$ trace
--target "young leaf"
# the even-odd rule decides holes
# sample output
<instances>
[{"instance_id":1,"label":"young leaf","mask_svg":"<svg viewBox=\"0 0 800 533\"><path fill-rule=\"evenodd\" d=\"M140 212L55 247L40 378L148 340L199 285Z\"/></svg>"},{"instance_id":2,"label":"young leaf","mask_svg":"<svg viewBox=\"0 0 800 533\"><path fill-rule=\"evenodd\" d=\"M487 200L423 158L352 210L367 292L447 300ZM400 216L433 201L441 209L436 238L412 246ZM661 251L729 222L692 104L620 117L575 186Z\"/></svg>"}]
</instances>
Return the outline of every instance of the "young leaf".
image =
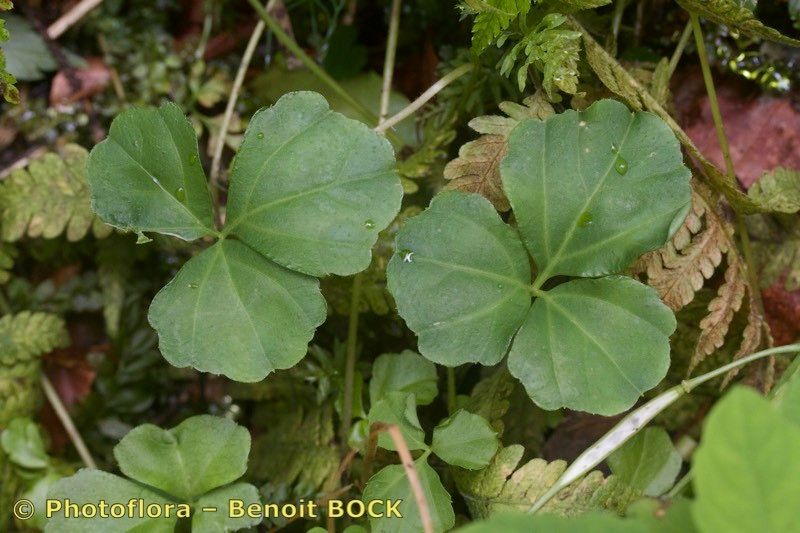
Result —
<instances>
[{"instance_id":1,"label":"young leaf","mask_svg":"<svg viewBox=\"0 0 800 533\"><path fill-rule=\"evenodd\" d=\"M364 489L362 499L365 503L374 500L402 500L398 507L403 518L392 517L370 518L372 531L384 533L415 533L423 530L422 523L414 495L402 465L389 465L371 477ZM423 457L415 461L416 470L429 508L434 531L438 533L450 530L454 526L455 518L449 494L443 486L436 472Z\"/></svg>"},{"instance_id":2,"label":"young leaf","mask_svg":"<svg viewBox=\"0 0 800 533\"><path fill-rule=\"evenodd\" d=\"M5 22L6 29L13 36L3 46L3 52L5 56L5 70L15 78L22 81L36 81L41 80L45 77L45 73L56 70L58 66L42 36L20 15L5 14L0 17L0 22Z\"/></svg>"},{"instance_id":3,"label":"young leaf","mask_svg":"<svg viewBox=\"0 0 800 533\"><path fill-rule=\"evenodd\" d=\"M764 25L755 16L752 9L735 0L678 0L679 4L686 10L733 29L755 38L760 38L772 41L796 46L800 45L800 41L783 35L777 30Z\"/></svg>"},{"instance_id":4,"label":"young leaf","mask_svg":"<svg viewBox=\"0 0 800 533\"><path fill-rule=\"evenodd\" d=\"M438 380L435 365L418 354L410 350L405 350L398 354L382 354L374 361L372 369L373 374L369 387L370 401L374 403L382 399L390 392L400 392L414 394L417 405L429 405L438 394L437 382Z\"/></svg>"},{"instance_id":5,"label":"young leaf","mask_svg":"<svg viewBox=\"0 0 800 533\"><path fill-rule=\"evenodd\" d=\"M568 111L543 121L530 120L522 122L510 135L508 154L501 164L503 184L517 219L523 239L534 258L543 280L556 275L597 276L621 271L642 253L660 247L679 227L689 210L691 198L689 170L684 166L679 144L667 125L650 113L632 113L620 102L603 99L582 112Z\"/></svg>"},{"instance_id":6,"label":"young leaf","mask_svg":"<svg viewBox=\"0 0 800 533\"><path fill-rule=\"evenodd\" d=\"M2 223L0 233L4 241L17 241L26 235L51 239L65 233L68 241L79 241L90 231L98 238L107 236L113 229L94 216L91 210L86 174L87 151L76 144L67 144L57 153L49 152L31 162L26 168L14 170L0 186L0 218Z\"/></svg>"},{"instance_id":7,"label":"young leaf","mask_svg":"<svg viewBox=\"0 0 800 533\"><path fill-rule=\"evenodd\" d=\"M509 372L520 380L533 400L542 407L550 410L562 407L599 414L612 415L630 408L644 392L658 384L665 377L669 364L669 338L676 326L674 315L659 299L655 290L627 277L611 276L606 278L573 280L544 293L535 301L525 322L518 332L508 358ZM609 327L610 323L620 327Z\"/></svg>"},{"instance_id":8,"label":"young leaf","mask_svg":"<svg viewBox=\"0 0 800 533\"><path fill-rule=\"evenodd\" d=\"M363 124L331 111L325 99L317 93L299 92L285 95L272 107L259 111L250 122L242 145L232 165L225 235L235 235L258 252L288 268L316 276L329 274L350 275L365 269L370 263L371 251L380 231L390 223L398 212L403 194L399 179L393 170L394 156L390 142Z\"/></svg>"},{"instance_id":9,"label":"young leaf","mask_svg":"<svg viewBox=\"0 0 800 533\"><path fill-rule=\"evenodd\" d=\"M74 475L60 480L52 488L48 494L50 500L63 502L68 499L79 507L83 504L97 505L103 500L109 507L114 504L121 504L127 509L128 501L141 499L148 504L163 506L174 502L152 489L114 475L99 470L83 469ZM71 516L67 519L62 508L51 517L45 528L45 533L120 533L132 531L144 531L156 533L173 533L178 519L174 508L171 517L149 518L145 512L141 518L136 512L133 516L124 515L118 518L109 517L103 518L98 516L91 518Z\"/></svg>"},{"instance_id":10,"label":"young leaf","mask_svg":"<svg viewBox=\"0 0 800 533\"><path fill-rule=\"evenodd\" d=\"M42 436L37 425L28 418L14 418L0 434L0 448L7 454L10 461L21 467L29 469L36 469L45 468L48 463L48 457L46 453Z\"/></svg>"},{"instance_id":11,"label":"young leaf","mask_svg":"<svg viewBox=\"0 0 800 533\"><path fill-rule=\"evenodd\" d=\"M192 126L178 106L167 102L158 109L138 107L128 109L115 118L111 125L108 138L94 147L88 159L88 179L91 191L93 209L107 223L118 228L137 232L152 231L174 236L190 241L214 233L212 208L206 180L199 158L197 139Z\"/></svg>"},{"instance_id":12,"label":"young leaf","mask_svg":"<svg viewBox=\"0 0 800 533\"><path fill-rule=\"evenodd\" d=\"M696 498L693 511L694 518L701 531L751 532L756 531L799 532L796 504L800 499L800 428L791 423L766 400L750 389L736 388L726 395L712 410L707 420L702 441L694 457L693 469Z\"/></svg>"},{"instance_id":13,"label":"young leaf","mask_svg":"<svg viewBox=\"0 0 800 533\"><path fill-rule=\"evenodd\" d=\"M397 424L410 450L425 450L429 447L425 443L425 435L418 418L415 399L413 394L396 392L390 392L382 399L372 405L368 417L370 424L381 422L388 424ZM387 432L382 432L378 439L378 445L383 448L394 451L397 449Z\"/></svg>"},{"instance_id":14,"label":"young leaf","mask_svg":"<svg viewBox=\"0 0 800 533\"><path fill-rule=\"evenodd\" d=\"M433 431L432 450L436 455L449 464L471 470L475 470L485 467L496 453L499 443L497 435L486 420L481 416L460 410L439 423Z\"/></svg>"},{"instance_id":15,"label":"young leaf","mask_svg":"<svg viewBox=\"0 0 800 533\"><path fill-rule=\"evenodd\" d=\"M447 191L436 196L426 211L408 221L397 235L396 251L387 268L388 286L396 301L399 313L418 336L420 353L432 361L450 366L473 362L491 365L501 360L530 306L530 267L524 248L515 231L503 223L488 200L478 195Z\"/></svg>"},{"instance_id":16,"label":"young leaf","mask_svg":"<svg viewBox=\"0 0 800 533\"><path fill-rule=\"evenodd\" d=\"M130 431L114 449L114 455L123 474L135 480L154 487L185 501L192 501L211 490L235 481L245 473L250 446L250 434L245 428L228 419L207 415L191 417L169 431L150 424L141 425Z\"/></svg>"},{"instance_id":17,"label":"young leaf","mask_svg":"<svg viewBox=\"0 0 800 533\"><path fill-rule=\"evenodd\" d=\"M614 475L636 491L647 496L656 497L661 495L672 487L681 468L682 459L665 430L659 427L650 427L637 434L618 450L609 456L607 461Z\"/></svg>"},{"instance_id":18,"label":"young leaf","mask_svg":"<svg viewBox=\"0 0 800 533\"><path fill-rule=\"evenodd\" d=\"M325 320L326 306L319 290L318 280L285 269L271 262L238 241L223 240L193 258L183 266L174 279L155 296L149 311L149 320L158 333L161 352L170 363L179 367L191 366L202 371L222 374L238 381L257 382L274 370L291 367L303 357L316 328Z\"/></svg>"},{"instance_id":19,"label":"young leaf","mask_svg":"<svg viewBox=\"0 0 800 533\"><path fill-rule=\"evenodd\" d=\"M459 6L464 13L476 15L472 30L473 36L473 49L476 53L480 53L490 46L513 21L519 17L525 17L533 4L530 0L463 0L463 3Z\"/></svg>"},{"instance_id":20,"label":"young leaf","mask_svg":"<svg viewBox=\"0 0 800 533\"><path fill-rule=\"evenodd\" d=\"M235 484L220 488L206 494L198 499L194 506L194 511L192 515L192 533L214 533L234 531L256 526L261 522L261 518L252 518L246 514L241 517L230 517L228 510L231 501L242 501L245 508L253 504L257 504L261 502L257 488L249 483L235 483ZM202 508L216 508L217 512L203 512Z\"/></svg>"}]
</instances>

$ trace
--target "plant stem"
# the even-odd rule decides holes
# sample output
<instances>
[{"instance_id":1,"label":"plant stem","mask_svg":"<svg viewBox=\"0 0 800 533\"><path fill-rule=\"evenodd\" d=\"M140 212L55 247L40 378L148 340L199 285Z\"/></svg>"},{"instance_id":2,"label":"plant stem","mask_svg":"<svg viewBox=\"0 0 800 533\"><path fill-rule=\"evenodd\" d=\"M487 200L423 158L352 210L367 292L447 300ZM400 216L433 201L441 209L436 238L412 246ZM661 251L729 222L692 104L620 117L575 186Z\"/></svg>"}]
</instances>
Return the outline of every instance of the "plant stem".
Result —
<instances>
[{"instance_id":1,"label":"plant stem","mask_svg":"<svg viewBox=\"0 0 800 533\"><path fill-rule=\"evenodd\" d=\"M346 444L348 440L350 432L352 420L352 409L354 390L354 381L355 369L357 358L357 342L360 300L361 294L362 278L360 273L354 276L351 291L351 297L348 324L348 333L346 345L346 354L343 397L341 439L342 443Z\"/></svg>"},{"instance_id":2,"label":"plant stem","mask_svg":"<svg viewBox=\"0 0 800 533\"><path fill-rule=\"evenodd\" d=\"M212 197L215 205L218 209L220 186L219 179L221 160L229 127L243 82L259 41L265 28L264 20L259 20L252 33L243 55L231 89L231 93L226 106L219 134L212 158L210 177ZM269 0L265 8L266 12L270 12L276 0Z\"/></svg>"},{"instance_id":3,"label":"plant stem","mask_svg":"<svg viewBox=\"0 0 800 533\"><path fill-rule=\"evenodd\" d=\"M693 31L706 89L708 96L719 144L725 161L727 174L732 183L738 184L730 151L729 142L726 135L711 71L708 61L702 29L697 15L690 13L690 21ZM734 209L745 265L746 273L751 290L751 295L760 315L764 316L764 310L750 241L743 215Z\"/></svg>"},{"instance_id":4,"label":"plant stem","mask_svg":"<svg viewBox=\"0 0 800 533\"><path fill-rule=\"evenodd\" d=\"M528 509L528 513L536 513L562 490L589 472L641 430L654 418L681 397L700 385L733 370L765 357L780 353L800 352L800 343L785 346L767 349L734 361L707 373L685 381L669 389L628 414L600 439L575 459L551 488Z\"/></svg>"},{"instance_id":5,"label":"plant stem","mask_svg":"<svg viewBox=\"0 0 800 533\"><path fill-rule=\"evenodd\" d=\"M374 123L378 123L378 117L357 101L345 90L301 48L293 38L286 33L283 29L263 7L259 4L257 0L247 0L259 16L266 24L278 40L284 46L303 63L304 66L316 76L326 85L366 119Z\"/></svg>"},{"instance_id":6,"label":"plant stem","mask_svg":"<svg viewBox=\"0 0 800 533\"><path fill-rule=\"evenodd\" d=\"M414 101L405 108L376 127L375 132L383 133L398 124L421 108L439 92L453 82L473 69L473 64L465 64L453 70L436 82Z\"/></svg>"},{"instance_id":7,"label":"plant stem","mask_svg":"<svg viewBox=\"0 0 800 533\"><path fill-rule=\"evenodd\" d=\"M53 408L81 458L86 465L91 468L97 469L97 465L87 447L53 385L44 373L41 374L41 383L46 397Z\"/></svg>"},{"instance_id":8,"label":"plant stem","mask_svg":"<svg viewBox=\"0 0 800 533\"><path fill-rule=\"evenodd\" d=\"M455 369L451 367L446 367L447 375L447 399L448 413L453 414L456 409L456 392Z\"/></svg>"},{"instance_id":9,"label":"plant stem","mask_svg":"<svg viewBox=\"0 0 800 533\"><path fill-rule=\"evenodd\" d=\"M390 21L384 64L383 77L383 83L379 119L379 123L383 123L386 119L388 114L393 76L395 64L399 29L400 16L402 0L393 0Z\"/></svg>"},{"instance_id":10,"label":"plant stem","mask_svg":"<svg viewBox=\"0 0 800 533\"><path fill-rule=\"evenodd\" d=\"M102 3L104 0L83 0L72 7L70 10L60 17L47 28L47 36L53 40L57 39L72 26L81 20L87 14Z\"/></svg>"},{"instance_id":11,"label":"plant stem","mask_svg":"<svg viewBox=\"0 0 800 533\"><path fill-rule=\"evenodd\" d=\"M669 63L669 77L671 78L675 71L692 34L692 24L690 20L686 25L678 42Z\"/></svg>"},{"instance_id":12,"label":"plant stem","mask_svg":"<svg viewBox=\"0 0 800 533\"><path fill-rule=\"evenodd\" d=\"M698 16L690 12L690 24L692 25L695 41L703 75L705 86L709 99L713 120L721 150L725 161L727 174L732 178L735 178L735 174L728 141L725 131L720 111L716 92L706 52L705 43Z\"/></svg>"}]
</instances>

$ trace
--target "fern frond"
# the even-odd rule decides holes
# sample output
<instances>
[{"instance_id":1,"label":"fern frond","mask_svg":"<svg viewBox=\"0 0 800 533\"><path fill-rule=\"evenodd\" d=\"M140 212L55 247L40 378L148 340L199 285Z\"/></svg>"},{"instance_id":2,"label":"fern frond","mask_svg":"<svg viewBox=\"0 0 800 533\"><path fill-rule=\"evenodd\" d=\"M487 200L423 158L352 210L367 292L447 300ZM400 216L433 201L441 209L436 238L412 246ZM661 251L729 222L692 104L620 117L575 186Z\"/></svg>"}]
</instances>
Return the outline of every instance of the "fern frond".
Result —
<instances>
[{"instance_id":1,"label":"fern frond","mask_svg":"<svg viewBox=\"0 0 800 533\"><path fill-rule=\"evenodd\" d=\"M552 13L545 16L539 24L519 41L504 57L500 64L501 75L509 76L516 67L516 80L521 92L527 84L529 67L533 67L542 73L542 85L550 99L556 99L555 93L557 89L569 94L576 94L578 84L578 65L581 46L581 33L565 27L567 19L563 14Z\"/></svg>"},{"instance_id":2,"label":"fern frond","mask_svg":"<svg viewBox=\"0 0 800 533\"><path fill-rule=\"evenodd\" d=\"M763 175L748 191L748 195L761 205L770 211L784 213L797 213L800 209L800 171L779 167Z\"/></svg>"},{"instance_id":3,"label":"fern frond","mask_svg":"<svg viewBox=\"0 0 800 533\"><path fill-rule=\"evenodd\" d=\"M513 128L522 120L529 118L544 119L555 113L553 108L539 92L523 101L524 106L510 102L500 103L500 109L509 116L484 116L473 119L469 124L472 129L483 135L476 140L468 142L460 148L458 157L448 163L444 170L444 178L449 181L445 188L477 193L489 199L498 211L509 211L510 205L502 187L499 165L507 151L508 136Z\"/></svg>"},{"instance_id":4,"label":"fern frond","mask_svg":"<svg viewBox=\"0 0 800 533\"><path fill-rule=\"evenodd\" d=\"M11 275L10 271L12 268L17 255L17 250L13 245L0 242L0 284L6 283L10 279Z\"/></svg>"},{"instance_id":5,"label":"fern frond","mask_svg":"<svg viewBox=\"0 0 800 533\"><path fill-rule=\"evenodd\" d=\"M725 280L719 287L717 295L708 305L709 313L699 322L701 332L696 345L695 351L689 366L689 374L693 371L699 363L723 345L735 313L740 310L746 291L745 273L735 251L727 254L728 264L725 274Z\"/></svg>"},{"instance_id":6,"label":"fern frond","mask_svg":"<svg viewBox=\"0 0 800 533\"><path fill-rule=\"evenodd\" d=\"M661 298L673 311L679 310L693 299L695 294L713 274L721 262L723 255L729 251L732 245L731 237L732 231L730 224L721 217L708 215L711 209L701 194L693 191L692 209L683 224L665 247L660 250L647 254L643 259L648 278L648 283L658 291Z\"/></svg>"},{"instance_id":7,"label":"fern frond","mask_svg":"<svg viewBox=\"0 0 800 533\"><path fill-rule=\"evenodd\" d=\"M520 466L524 451L524 446L513 445L501 448L486 468L477 471L455 470L454 475L456 485L463 496L474 519L484 518L497 511L525 511L554 484L566 469L567 463L561 459L549 463L543 459L534 459ZM600 471L594 471L562 491L545 505L540 512L571 516L595 509L606 509L623 510L639 495L614 476L604 477Z\"/></svg>"},{"instance_id":8,"label":"fern frond","mask_svg":"<svg viewBox=\"0 0 800 533\"><path fill-rule=\"evenodd\" d=\"M518 18L526 16L531 7L532 0L463 0L459 7L464 14L474 15L475 19L472 28L473 38L472 42L474 52L479 53L495 42L502 32L509 28L512 22Z\"/></svg>"},{"instance_id":9,"label":"fern frond","mask_svg":"<svg viewBox=\"0 0 800 533\"><path fill-rule=\"evenodd\" d=\"M65 232L69 241L76 241L84 237L90 230L99 238L109 235L112 229L94 216L90 206L89 192L85 174L88 151L77 145L71 144L65 146L60 154L48 153L30 163L27 168L14 170L0 187L0 235L4 241L11 242L19 240L26 235L33 237L54 238Z\"/></svg>"}]
</instances>

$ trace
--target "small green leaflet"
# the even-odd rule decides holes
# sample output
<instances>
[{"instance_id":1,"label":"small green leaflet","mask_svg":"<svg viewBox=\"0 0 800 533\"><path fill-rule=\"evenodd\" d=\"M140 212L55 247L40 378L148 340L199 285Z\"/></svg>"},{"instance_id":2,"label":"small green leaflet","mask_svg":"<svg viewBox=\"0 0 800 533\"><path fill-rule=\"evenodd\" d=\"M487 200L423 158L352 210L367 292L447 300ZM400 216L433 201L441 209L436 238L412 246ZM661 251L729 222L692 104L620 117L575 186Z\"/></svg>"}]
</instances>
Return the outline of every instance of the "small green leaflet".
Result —
<instances>
[{"instance_id":1,"label":"small green leaflet","mask_svg":"<svg viewBox=\"0 0 800 533\"><path fill-rule=\"evenodd\" d=\"M125 516L121 518L65 518L63 509L56 513L47 524L45 532L115 532L138 531L173 532L177 521L178 504L189 505L192 511L192 532L232 531L257 524L259 519L226 517L225 510L229 499L241 499L247 504L260 502L257 488L247 483L232 483L245 473L250 446L250 432L228 419L201 414L188 419L169 431L147 424L135 428L123 438L113 451L120 469L131 480L98 470L84 469L74 475L58 481L47 494L50 499L69 500L80 505L86 503L97 505L99 501L126 506L130 500L142 499L148 504L158 504L163 511L165 504L172 504L171 517ZM218 506L218 513L201 512L203 506Z\"/></svg>"},{"instance_id":2,"label":"small green leaflet","mask_svg":"<svg viewBox=\"0 0 800 533\"><path fill-rule=\"evenodd\" d=\"M432 451L443 460L449 464L472 470L480 469L488 465L499 447L499 441L496 433L483 417L463 410L459 410L436 426L433 432Z\"/></svg>"},{"instance_id":3,"label":"small green leaflet","mask_svg":"<svg viewBox=\"0 0 800 533\"><path fill-rule=\"evenodd\" d=\"M242 144L232 165L227 221L222 233L236 236L255 250L288 268L316 276L329 274L352 275L368 267L371 259L371 249L381 230L390 224L399 210L402 188L393 170L394 154L390 142L363 124L331 111L325 99L313 93L302 92L285 95L272 107L256 113L249 124Z\"/></svg>"},{"instance_id":4,"label":"small green leaflet","mask_svg":"<svg viewBox=\"0 0 800 533\"><path fill-rule=\"evenodd\" d=\"M37 425L28 418L15 418L9 422L6 428L0 434L0 453L5 452L10 460L17 465L27 469L37 469L47 467L48 459L41 433Z\"/></svg>"},{"instance_id":5,"label":"small green leaflet","mask_svg":"<svg viewBox=\"0 0 800 533\"><path fill-rule=\"evenodd\" d=\"M389 533L416 533L423 530L422 524L415 498L402 465L389 465L371 477L364 489L362 499L365 503L374 500L403 500L398 509L402 516L402 520L395 517L370 518L370 523L374 532ZM437 473L427 462L424 457L415 461L416 470L429 508L434 531L438 533L450 530L454 526L455 518L450 495L444 487Z\"/></svg>"},{"instance_id":6,"label":"small green leaflet","mask_svg":"<svg viewBox=\"0 0 800 533\"><path fill-rule=\"evenodd\" d=\"M419 353L433 361L450 367L471 362L496 364L509 352L508 366L536 403L546 409L569 408L611 416L632 406L640 396L662 380L669 364L669 337L675 328L675 318L653 290L630 278L606 275L622 271L639 255L662 246L680 226L691 204L690 171L683 165L680 145L666 123L648 112L631 113L621 102L601 100L583 112L570 111L541 120L525 119L511 132L508 153L501 164L501 177L517 223L517 230L504 223L485 198L449 190L436 196L427 210L407 222L397 235L396 250L387 270L388 286L407 325L419 336ZM575 280L542 290L555 276L608 276L593 280ZM531 284L531 266L526 247L539 270Z\"/></svg>"},{"instance_id":7,"label":"small green leaflet","mask_svg":"<svg viewBox=\"0 0 800 533\"><path fill-rule=\"evenodd\" d=\"M288 368L302 358L315 330L326 319L326 308L317 279L286 269L270 261L238 241L222 240L188 261L173 279L155 296L149 311L150 323L159 334L161 352L172 365L179 367L191 366L201 371L222 374L238 381L258 381L274 370Z\"/></svg>"},{"instance_id":8,"label":"small green leaflet","mask_svg":"<svg viewBox=\"0 0 800 533\"><path fill-rule=\"evenodd\" d=\"M402 392L414 394L418 405L428 405L434 400L438 393L438 379L435 365L418 354L410 350L405 350L398 354L381 354L374 362L372 368L373 375L369 385L369 393L370 401L374 403L382 399L390 392Z\"/></svg>"},{"instance_id":9,"label":"small green leaflet","mask_svg":"<svg viewBox=\"0 0 800 533\"><path fill-rule=\"evenodd\" d=\"M250 122L241 147L233 163L226 225L219 232L215 227L211 201L193 128L176 104L126 110L113 121L108 138L93 149L87 163L93 210L110 225L139 233L142 242L147 242L143 232L157 232L189 241L211 236L221 240L191 259L153 301L148 318L159 335L161 353L174 365L221 374L242 382L259 381L274 370L291 367L302 358L316 328L326 319L326 305L314 276L353 274L367 267L379 232L393 220L400 207L403 191L394 169L394 152L388 141L365 125L330 110L324 98L316 93L301 92L285 94L273 107L258 112Z\"/></svg>"},{"instance_id":10,"label":"small green leaflet","mask_svg":"<svg viewBox=\"0 0 800 533\"><path fill-rule=\"evenodd\" d=\"M612 415L630 408L637 399L664 379L669 365L669 337L676 327L674 315L660 300L655 289L625 276L609 276L604 278L572 280L545 292L535 300L528 316L517 334L508 357L508 371L522 382L531 398L544 409L553 410L562 406L605 415Z\"/></svg>"},{"instance_id":11,"label":"small green leaflet","mask_svg":"<svg viewBox=\"0 0 800 533\"><path fill-rule=\"evenodd\" d=\"M393 424L398 426L410 450L426 450L425 435L418 418L415 398L413 394L398 392L390 392L381 399L373 403L369 413L368 418L370 424L380 423ZM393 452L396 448L391 438L386 432L382 432L378 439L378 445Z\"/></svg>"},{"instance_id":12,"label":"small green leaflet","mask_svg":"<svg viewBox=\"0 0 800 533\"><path fill-rule=\"evenodd\" d=\"M89 156L87 176L91 191L93 209L107 223L118 228L136 232L153 231L187 240L194 240L214 232L211 199L208 193L205 176L200 163L197 140L194 130L180 108L171 102L157 108L133 108L116 117L112 123L108 138L94 147Z\"/></svg>"},{"instance_id":13,"label":"small green leaflet","mask_svg":"<svg viewBox=\"0 0 800 533\"><path fill-rule=\"evenodd\" d=\"M650 497L657 497L661 495L672 487L681 468L682 459L672 442L669 435L662 427L649 427L634 436L622 447L610 455L607 461L614 475L636 491Z\"/></svg>"}]
</instances>

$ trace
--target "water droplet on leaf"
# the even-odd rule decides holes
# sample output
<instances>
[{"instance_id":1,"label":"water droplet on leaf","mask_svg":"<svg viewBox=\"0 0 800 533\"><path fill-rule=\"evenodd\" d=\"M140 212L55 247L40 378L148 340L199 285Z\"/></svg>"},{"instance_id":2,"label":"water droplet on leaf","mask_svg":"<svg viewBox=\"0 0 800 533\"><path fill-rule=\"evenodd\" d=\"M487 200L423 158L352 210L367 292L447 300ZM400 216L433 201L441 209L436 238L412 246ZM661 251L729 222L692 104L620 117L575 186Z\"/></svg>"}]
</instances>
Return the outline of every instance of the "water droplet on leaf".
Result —
<instances>
[{"instance_id":1,"label":"water droplet on leaf","mask_svg":"<svg viewBox=\"0 0 800 533\"><path fill-rule=\"evenodd\" d=\"M257 135L257 138L260 139L264 139L265 136L263 132L259 132Z\"/></svg>"},{"instance_id":2,"label":"water droplet on leaf","mask_svg":"<svg viewBox=\"0 0 800 533\"><path fill-rule=\"evenodd\" d=\"M186 202L186 193L184 188L182 187L178 187L175 192L175 197L182 203Z\"/></svg>"},{"instance_id":3,"label":"water droplet on leaf","mask_svg":"<svg viewBox=\"0 0 800 533\"><path fill-rule=\"evenodd\" d=\"M614 163L614 167L617 173L621 175L625 175L628 170L628 164L626 160L618 155Z\"/></svg>"},{"instance_id":4,"label":"water droplet on leaf","mask_svg":"<svg viewBox=\"0 0 800 533\"><path fill-rule=\"evenodd\" d=\"M593 217L591 213L585 210L580 216L578 222L578 226L582 228L591 225L593 222Z\"/></svg>"},{"instance_id":5,"label":"water droplet on leaf","mask_svg":"<svg viewBox=\"0 0 800 533\"><path fill-rule=\"evenodd\" d=\"M186 286L191 289L195 289L198 288L198 284L194 283L190 283Z\"/></svg>"},{"instance_id":6,"label":"water droplet on leaf","mask_svg":"<svg viewBox=\"0 0 800 533\"><path fill-rule=\"evenodd\" d=\"M365 228L370 229L371 229L375 227L375 224L373 220L369 219L364 222L364 224Z\"/></svg>"}]
</instances>

